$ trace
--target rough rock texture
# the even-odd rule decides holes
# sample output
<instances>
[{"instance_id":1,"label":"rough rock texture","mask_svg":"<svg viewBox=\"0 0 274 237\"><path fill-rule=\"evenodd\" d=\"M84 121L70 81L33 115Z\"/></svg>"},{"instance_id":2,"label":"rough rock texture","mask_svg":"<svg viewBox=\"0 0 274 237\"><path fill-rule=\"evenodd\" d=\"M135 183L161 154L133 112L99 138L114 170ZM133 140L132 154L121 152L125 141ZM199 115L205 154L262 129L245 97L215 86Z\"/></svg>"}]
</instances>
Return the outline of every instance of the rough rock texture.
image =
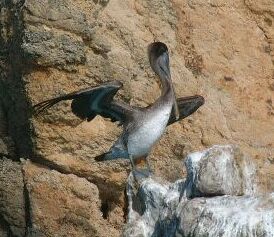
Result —
<instances>
[{"instance_id":1,"label":"rough rock texture","mask_svg":"<svg viewBox=\"0 0 274 237\"><path fill-rule=\"evenodd\" d=\"M188 155L185 162L186 164L188 175L187 180L189 192L187 195L191 197L200 196L234 195L251 194L256 192L256 184L250 185L256 176L256 170L252 165L246 162L250 159L240 152L239 148L230 145L220 146L215 145L211 148L202 152L198 152Z\"/></svg>"},{"instance_id":2,"label":"rough rock texture","mask_svg":"<svg viewBox=\"0 0 274 237\"><path fill-rule=\"evenodd\" d=\"M129 166L127 161L95 163L93 157L107 151L120 132L116 125L99 117L89 123L80 121L71 113L69 102L61 103L38 118L31 118L31 105L48 98L111 80L122 80L124 87L117 97L133 105L146 106L154 101L160 94L155 76L150 69L146 54L146 46L154 40L164 41L169 46L172 75L177 95L181 97L200 93L205 97L206 103L198 112L183 121L169 127L163 137L150 156L151 163L157 175L173 181L185 175L185 170L181 170L181 160L191 151L200 150L215 144L237 144L258 166L259 190L263 192L274 191L274 109L273 105L274 77L274 13L272 0L213 0L209 1L195 0L140 0L136 1L100 0L11 0L1 0L0 5L0 153L8 154L11 159L19 161L20 157L29 158L32 162L44 165L65 175L72 174L85 179L97 186L105 217L114 228L121 229L124 222L124 189Z\"/></svg>"},{"instance_id":3,"label":"rough rock texture","mask_svg":"<svg viewBox=\"0 0 274 237\"><path fill-rule=\"evenodd\" d=\"M239 237L274 236L274 193L261 196L251 197L252 196L233 197L229 196L225 197L215 197L211 199L207 199L203 198L190 200L185 203L182 200L180 204L181 209L178 215L180 219L176 232L177 236L202 236L204 237L209 236Z\"/></svg>"},{"instance_id":4,"label":"rough rock texture","mask_svg":"<svg viewBox=\"0 0 274 237\"><path fill-rule=\"evenodd\" d=\"M262 195L257 194L240 196L224 195L226 193L206 193L204 198L200 192L200 197L194 197L194 195L189 195L193 190L192 186L199 187L200 183L200 179L193 179L193 169L187 168L188 172L186 180L178 180L174 183L169 183L156 177L143 179L136 181L131 174L128 180L127 192L129 203L128 221L123 232L123 237L168 237L175 236L186 237L190 236L201 237L223 236L226 237L254 237L261 236L270 237L274 235L274 193ZM228 187L228 192L238 195L237 191L239 188L237 183L233 183L233 187L227 185L231 180L223 180L223 174L230 176L235 175L235 171L230 166L226 165L220 166L220 162L228 161L228 158L236 163L238 158L235 154L235 148L228 146L214 146L208 150L204 151L197 166L204 167L208 166L208 157L212 158L210 164L219 169L213 170L216 176L213 182L204 182L203 187L207 190L212 190L213 183L218 184L223 183L223 187ZM210 176L201 169L197 168L197 177L201 177L201 180L212 180ZM197 158L197 153L193 153L188 156L188 160ZM252 173L254 168L246 166L245 168ZM244 184L247 181L241 177L239 182ZM190 166L190 161L185 164ZM249 179L252 183L256 180ZM193 184L189 185L190 179ZM209 194L212 197L205 197Z\"/></svg>"},{"instance_id":5,"label":"rough rock texture","mask_svg":"<svg viewBox=\"0 0 274 237\"><path fill-rule=\"evenodd\" d=\"M131 174L128 179L127 193L129 205L128 210L128 219L123 232L123 237L137 237L160 236L173 236L176 229L176 223L177 223L175 215L176 210L176 206L178 206L181 192L185 186L184 180L179 180L175 183L171 184L165 181L149 178L136 183L134 178Z\"/></svg>"},{"instance_id":6,"label":"rough rock texture","mask_svg":"<svg viewBox=\"0 0 274 237\"><path fill-rule=\"evenodd\" d=\"M28 228L28 236L46 236L51 237L58 236L88 236L92 237L105 236L118 236L118 231L112 228L110 224L104 219L100 212L101 203L99 197L99 193L97 187L86 180L73 175L65 175L53 170L50 170L36 165L29 162L25 162L24 169L26 185L28 192L29 209L30 211L29 215L30 221Z\"/></svg>"},{"instance_id":7,"label":"rough rock texture","mask_svg":"<svg viewBox=\"0 0 274 237\"><path fill-rule=\"evenodd\" d=\"M1 225L6 229L6 233L8 233L12 236L24 236L25 232L26 225L25 204L24 188L23 175L21 169L21 165L18 163L5 158L0 160L0 221Z\"/></svg>"}]
</instances>

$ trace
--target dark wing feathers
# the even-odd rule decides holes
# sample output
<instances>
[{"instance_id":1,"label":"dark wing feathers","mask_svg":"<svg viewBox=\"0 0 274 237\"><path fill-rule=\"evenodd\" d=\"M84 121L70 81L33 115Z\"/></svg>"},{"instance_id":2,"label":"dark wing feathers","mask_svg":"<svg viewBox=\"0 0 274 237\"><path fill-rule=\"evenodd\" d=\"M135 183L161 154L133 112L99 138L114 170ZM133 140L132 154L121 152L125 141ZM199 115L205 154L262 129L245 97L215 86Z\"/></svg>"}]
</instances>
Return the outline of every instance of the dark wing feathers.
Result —
<instances>
[{"instance_id":1,"label":"dark wing feathers","mask_svg":"<svg viewBox=\"0 0 274 237\"><path fill-rule=\"evenodd\" d=\"M73 113L80 118L89 121L93 119L98 114L104 117L110 118L113 121L120 121L122 124L126 120L130 112L127 106L117 102L113 101L113 98L117 92L122 86L122 83L118 81L114 81L103 84L99 86L86 89L75 92L62 96L41 102L33 107L35 116L37 115L61 101L66 100L72 100L71 108Z\"/></svg>"},{"instance_id":2,"label":"dark wing feathers","mask_svg":"<svg viewBox=\"0 0 274 237\"><path fill-rule=\"evenodd\" d=\"M199 107L203 105L205 100L204 99L203 97L199 95L195 95L195 96L184 97L180 98L177 99L177 103L179 108L179 119L177 120L176 119L173 113L172 112L169 120L168 125L172 124L177 121L180 120L185 118L195 112Z\"/></svg>"},{"instance_id":3,"label":"dark wing feathers","mask_svg":"<svg viewBox=\"0 0 274 237\"><path fill-rule=\"evenodd\" d=\"M91 121L97 114L93 111L90 109L90 105L89 102L92 98L89 97L95 97L93 96L88 97L90 96L85 95L87 96L83 96L73 99L71 105L72 112L78 117L84 120L87 119L87 121Z\"/></svg>"},{"instance_id":4,"label":"dark wing feathers","mask_svg":"<svg viewBox=\"0 0 274 237\"><path fill-rule=\"evenodd\" d=\"M51 99L44 101L33 106L34 114L37 115L61 101L68 100L72 100L71 108L73 113L80 118L84 120L91 121L96 115L100 115L107 118L110 118L112 122L118 121L122 124L129 119L133 114L138 109L122 102L114 101L113 98L122 85L119 81L112 81L114 82L109 82L96 87L89 88ZM194 96L184 97L177 99L177 103L179 108L179 113L180 115L177 121L173 113L171 113L170 118L168 124L169 125L190 115L196 111L200 106L204 104L204 97L197 95Z\"/></svg>"}]
</instances>

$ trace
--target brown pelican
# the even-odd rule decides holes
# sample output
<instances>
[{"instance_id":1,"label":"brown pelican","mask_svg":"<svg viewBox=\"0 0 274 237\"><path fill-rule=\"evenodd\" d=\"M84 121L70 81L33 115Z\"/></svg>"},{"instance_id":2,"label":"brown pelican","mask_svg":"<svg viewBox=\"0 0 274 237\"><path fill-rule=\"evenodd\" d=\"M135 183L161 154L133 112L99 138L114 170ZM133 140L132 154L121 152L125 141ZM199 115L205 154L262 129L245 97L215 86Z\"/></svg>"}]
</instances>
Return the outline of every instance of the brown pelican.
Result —
<instances>
[{"instance_id":1,"label":"brown pelican","mask_svg":"<svg viewBox=\"0 0 274 237\"><path fill-rule=\"evenodd\" d=\"M91 121L96 115L100 115L106 118L110 118L113 122L118 121L123 127L123 132L107 153L100 155L94 159L100 161L111 160L121 158L129 159L131 163L133 171L136 171L135 166L135 161L144 157L147 163L147 157L153 146L160 138L164 132L167 126L175 122L188 116L197 110L200 106L204 104L204 98L198 95L176 99L171 79L169 64L169 56L167 46L161 42L153 42L148 47L148 54L151 67L160 79L162 90L161 96L151 105L145 108L133 107L125 103L113 99L118 90L122 87L122 83L118 81L111 81L95 87L85 89L62 96L44 101L34 106L34 113L38 114L59 102L65 100L72 100L71 107L73 113L80 118L84 120ZM150 171L148 163L146 171Z\"/></svg>"}]
</instances>

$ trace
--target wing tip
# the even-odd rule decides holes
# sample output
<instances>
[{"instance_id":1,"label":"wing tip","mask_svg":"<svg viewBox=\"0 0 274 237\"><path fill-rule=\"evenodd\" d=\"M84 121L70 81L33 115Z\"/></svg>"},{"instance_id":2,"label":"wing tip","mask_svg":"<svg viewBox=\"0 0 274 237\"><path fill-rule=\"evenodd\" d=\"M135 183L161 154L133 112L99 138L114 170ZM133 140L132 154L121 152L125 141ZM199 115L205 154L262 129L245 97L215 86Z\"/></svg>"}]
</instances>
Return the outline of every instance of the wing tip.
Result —
<instances>
[{"instance_id":1,"label":"wing tip","mask_svg":"<svg viewBox=\"0 0 274 237\"><path fill-rule=\"evenodd\" d=\"M198 100L199 103L200 101L200 106L204 105L205 103L205 98L204 97L200 95L196 95Z\"/></svg>"},{"instance_id":2,"label":"wing tip","mask_svg":"<svg viewBox=\"0 0 274 237\"><path fill-rule=\"evenodd\" d=\"M184 97L177 99L180 101L187 101L191 102L192 101L196 104L200 106L203 106L201 105L205 104L205 98L201 95L193 95L195 96L190 96Z\"/></svg>"},{"instance_id":3,"label":"wing tip","mask_svg":"<svg viewBox=\"0 0 274 237\"><path fill-rule=\"evenodd\" d=\"M34 117L36 117L43 113L44 112L49 108L54 105L50 100L46 100L46 101L41 102L37 104L36 104L33 106L32 107L31 113L32 113Z\"/></svg>"}]
</instances>

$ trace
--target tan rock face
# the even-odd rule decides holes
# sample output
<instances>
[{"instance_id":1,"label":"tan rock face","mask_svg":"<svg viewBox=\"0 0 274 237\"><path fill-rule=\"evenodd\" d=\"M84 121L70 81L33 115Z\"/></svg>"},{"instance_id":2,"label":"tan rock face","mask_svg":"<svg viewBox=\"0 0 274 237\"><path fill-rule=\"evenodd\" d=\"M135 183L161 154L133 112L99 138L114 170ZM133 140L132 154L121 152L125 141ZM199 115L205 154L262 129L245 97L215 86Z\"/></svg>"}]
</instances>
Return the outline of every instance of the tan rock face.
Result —
<instances>
[{"instance_id":1,"label":"tan rock face","mask_svg":"<svg viewBox=\"0 0 274 237\"><path fill-rule=\"evenodd\" d=\"M123 82L124 87L116 97L133 105L146 106L154 101L160 94L157 78L149 67L146 51L147 45L155 40L163 41L169 46L172 76L177 97L200 94L205 97L206 103L199 111L183 121L169 127L161 140L154 149L149 159L156 174L172 181L186 175L181 163L187 153L205 148L215 144L237 144L255 161L259 168L261 191L273 191L274 165L274 113L273 108L274 92L274 55L273 2L269 0L258 1L248 0L225 1L221 0L207 1L156 0L124 1L111 0L85 1L79 0L43 1L25 0L3 5L0 22L4 30L0 38L6 53L0 56L0 99L0 152L16 153L18 157L25 156L35 163L40 163L64 174L73 174L80 178L84 178L97 186L102 204L107 210L104 214L110 224L120 229L124 221L124 195L125 181L130 167L128 161L118 161L95 163L94 157L108 150L122 130L115 125L99 116L89 123L81 121L70 112L70 102L60 103L39 117L33 118L29 107L40 101L110 80L119 80ZM66 188L67 180L59 178L60 185ZM45 182L45 189L51 186Z\"/></svg>"},{"instance_id":2,"label":"tan rock face","mask_svg":"<svg viewBox=\"0 0 274 237\"><path fill-rule=\"evenodd\" d=\"M113 228L101 215L100 209L101 204L97 187L86 180L71 174L69 175L65 175L53 170L49 170L46 168L40 167L28 161L24 166L24 170L30 205L30 211L31 225L28 231L29 236L88 236L92 237L99 236L118 236L118 231Z\"/></svg>"},{"instance_id":3,"label":"tan rock face","mask_svg":"<svg viewBox=\"0 0 274 237\"><path fill-rule=\"evenodd\" d=\"M0 161L0 211L1 215L0 220L0 232L1 236L5 236L5 232L7 236L24 236L25 232L26 224L25 201L24 192L24 188L23 175L21 171L21 167L19 163L10 160L3 157Z\"/></svg>"}]
</instances>

